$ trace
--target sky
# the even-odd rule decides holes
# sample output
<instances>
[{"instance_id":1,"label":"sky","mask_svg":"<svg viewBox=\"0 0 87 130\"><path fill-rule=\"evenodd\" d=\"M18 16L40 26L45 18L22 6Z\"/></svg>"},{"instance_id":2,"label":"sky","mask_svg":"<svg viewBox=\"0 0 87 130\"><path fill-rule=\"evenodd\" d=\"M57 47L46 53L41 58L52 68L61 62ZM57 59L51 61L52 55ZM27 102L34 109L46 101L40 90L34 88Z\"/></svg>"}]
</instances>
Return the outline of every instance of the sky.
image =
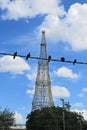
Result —
<instances>
[{"instance_id":1,"label":"sky","mask_svg":"<svg viewBox=\"0 0 87 130\"><path fill-rule=\"evenodd\" d=\"M0 0L0 52L15 54L13 53L17 51L18 54L26 56L30 52L31 56L39 57L40 53L40 46L41 40L42 30L45 30L46 41L47 47L47 56L51 55L52 59L59 59L63 57L67 60L72 60L77 59L77 61L87 62L86 56L87 56L87 0ZM12 56L0 55L0 109L9 108L11 112L15 112L16 123L25 123L27 114L31 112L33 98L35 86L35 81L37 72L38 60L32 59L27 60L23 58L17 57L16 56L15 61ZM71 111L76 111L82 113L85 119L87 120L87 65L65 63L53 62L51 61L49 64L50 77L51 81L51 88L55 106L61 106L62 104L59 98L63 98L65 102L69 102L71 106Z\"/></svg>"}]
</instances>

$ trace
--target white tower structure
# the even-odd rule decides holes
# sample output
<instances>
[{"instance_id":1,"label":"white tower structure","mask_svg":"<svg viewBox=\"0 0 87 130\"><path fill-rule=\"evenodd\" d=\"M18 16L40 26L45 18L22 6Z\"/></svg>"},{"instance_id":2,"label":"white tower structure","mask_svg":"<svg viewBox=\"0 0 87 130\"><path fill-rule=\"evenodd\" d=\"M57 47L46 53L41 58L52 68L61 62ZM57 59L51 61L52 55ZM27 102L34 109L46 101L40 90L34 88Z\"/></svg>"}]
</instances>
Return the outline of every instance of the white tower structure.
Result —
<instances>
[{"instance_id":1,"label":"white tower structure","mask_svg":"<svg viewBox=\"0 0 87 130\"><path fill-rule=\"evenodd\" d=\"M45 107L49 107L54 105L52 94L51 89L51 84L49 72L49 64L48 60L43 60L46 59L47 59L46 43L45 35L45 31L42 31L42 37L40 47L40 58L38 62L38 68L36 80L35 87L35 91L33 100L32 105L32 110L41 109Z\"/></svg>"}]
</instances>

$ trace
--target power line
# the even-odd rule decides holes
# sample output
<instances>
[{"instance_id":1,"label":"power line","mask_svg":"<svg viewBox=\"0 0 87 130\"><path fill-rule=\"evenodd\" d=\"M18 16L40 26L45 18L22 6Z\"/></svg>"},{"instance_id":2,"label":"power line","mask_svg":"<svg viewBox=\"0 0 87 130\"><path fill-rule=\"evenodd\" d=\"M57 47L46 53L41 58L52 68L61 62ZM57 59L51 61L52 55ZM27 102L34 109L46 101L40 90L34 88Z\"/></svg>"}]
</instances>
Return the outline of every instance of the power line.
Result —
<instances>
[{"instance_id":1,"label":"power line","mask_svg":"<svg viewBox=\"0 0 87 130\"><path fill-rule=\"evenodd\" d=\"M18 51L14 52L13 54L0 52L0 55L4 55L13 56L13 60L14 59L17 57L25 58L27 61L29 58L34 59L38 59L47 60L48 62L52 61L55 62L59 62L72 63L73 65L78 64L83 64L87 65L87 62L77 61L77 59L72 60L74 61L70 60L66 60L64 59L66 58L62 57L59 59L52 59L52 58L49 54L48 58L42 58L34 56L31 56L29 52L27 55L20 55L16 52Z\"/></svg>"}]
</instances>

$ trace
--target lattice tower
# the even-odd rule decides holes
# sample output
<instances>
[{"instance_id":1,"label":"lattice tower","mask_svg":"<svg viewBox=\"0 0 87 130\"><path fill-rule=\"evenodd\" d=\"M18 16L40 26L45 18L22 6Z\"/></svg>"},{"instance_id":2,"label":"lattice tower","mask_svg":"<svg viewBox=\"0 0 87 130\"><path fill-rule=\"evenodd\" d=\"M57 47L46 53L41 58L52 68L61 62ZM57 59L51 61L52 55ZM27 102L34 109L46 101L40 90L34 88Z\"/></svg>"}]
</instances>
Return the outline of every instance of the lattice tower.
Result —
<instances>
[{"instance_id":1,"label":"lattice tower","mask_svg":"<svg viewBox=\"0 0 87 130\"><path fill-rule=\"evenodd\" d=\"M51 89L51 84L49 72L49 62L46 60L40 59L39 58L38 64L38 68L36 80L35 87L35 91L33 100L32 105L32 110L41 109L44 107L49 107L54 105L53 100ZM40 58L45 58L47 59L46 42L45 35L45 31L42 31L42 37L40 47Z\"/></svg>"}]
</instances>

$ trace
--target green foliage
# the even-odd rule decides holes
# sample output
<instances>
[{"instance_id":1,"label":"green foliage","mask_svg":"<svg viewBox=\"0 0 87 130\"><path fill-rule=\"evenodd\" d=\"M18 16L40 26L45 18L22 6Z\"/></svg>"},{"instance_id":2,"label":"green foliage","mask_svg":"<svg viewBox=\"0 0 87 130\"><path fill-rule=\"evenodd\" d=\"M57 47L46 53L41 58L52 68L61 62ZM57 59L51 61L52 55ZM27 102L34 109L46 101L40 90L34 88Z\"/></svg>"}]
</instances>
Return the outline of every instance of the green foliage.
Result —
<instances>
[{"instance_id":1,"label":"green foliage","mask_svg":"<svg viewBox=\"0 0 87 130\"><path fill-rule=\"evenodd\" d=\"M9 109L5 109L2 111L0 111L0 130L9 130L9 128L12 124L13 126L14 120L14 116L13 118L14 114L15 113L10 112Z\"/></svg>"},{"instance_id":2,"label":"green foliage","mask_svg":"<svg viewBox=\"0 0 87 130\"><path fill-rule=\"evenodd\" d=\"M27 116L26 126L27 130L63 130L63 109L60 107L46 107L48 108L44 108L41 110L37 110L33 111L29 114ZM78 130L82 129L82 126L84 126L84 128L83 130L87 130L85 128L87 128L87 122L84 122L84 121L83 117L79 114L78 113L65 110L64 109L65 117L65 130Z\"/></svg>"},{"instance_id":3,"label":"green foliage","mask_svg":"<svg viewBox=\"0 0 87 130\"><path fill-rule=\"evenodd\" d=\"M82 130L87 130L87 121L84 121L82 126Z\"/></svg>"}]
</instances>

